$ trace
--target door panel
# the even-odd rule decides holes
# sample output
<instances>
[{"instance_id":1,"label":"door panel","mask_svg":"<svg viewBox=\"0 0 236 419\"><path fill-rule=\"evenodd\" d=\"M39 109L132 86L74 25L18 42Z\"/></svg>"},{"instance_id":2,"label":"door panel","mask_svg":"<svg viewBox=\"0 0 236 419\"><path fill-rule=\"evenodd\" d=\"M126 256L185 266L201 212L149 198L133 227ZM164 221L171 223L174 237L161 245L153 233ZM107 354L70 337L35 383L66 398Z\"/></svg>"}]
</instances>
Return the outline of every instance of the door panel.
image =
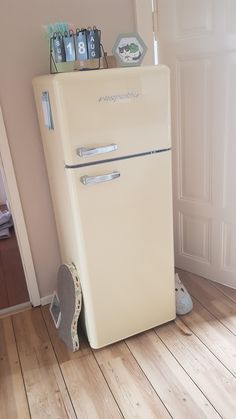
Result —
<instances>
[{"instance_id":1,"label":"door panel","mask_svg":"<svg viewBox=\"0 0 236 419\"><path fill-rule=\"evenodd\" d=\"M183 256L190 257L198 262L210 263L211 256L210 252L211 246L211 224L209 219L202 217L189 215L179 211L179 223L180 245L181 253Z\"/></svg>"},{"instance_id":2,"label":"door panel","mask_svg":"<svg viewBox=\"0 0 236 419\"><path fill-rule=\"evenodd\" d=\"M90 289L97 333L89 337L91 345L97 347L133 334L170 320L175 317L174 277L173 248L171 177L171 156L169 151L146 157L141 157L85 168L69 170L69 176L76 189L72 195L78 199L74 204L74 212L80 215L81 223L80 235L86 257L83 262L84 269L87 273L86 284ZM120 176L110 181L85 185L81 181L82 176L100 176L115 172L119 172Z\"/></svg>"},{"instance_id":3,"label":"door panel","mask_svg":"<svg viewBox=\"0 0 236 419\"><path fill-rule=\"evenodd\" d=\"M168 65L171 70L172 134L173 150L173 166L175 245L175 261L177 266L208 278L236 287L236 261L234 255L235 246L236 202L234 187L236 150L235 145L236 126L235 122L236 88L235 80L236 10L234 1L207 0L158 0L158 30L160 63Z\"/></svg>"},{"instance_id":4,"label":"door panel","mask_svg":"<svg viewBox=\"0 0 236 419\"><path fill-rule=\"evenodd\" d=\"M223 253L222 262L224 270L233 274L236 275L236 223L223 223L222 229L223 233L222 235L223 245Z\"/></svg>"},{"instance_id":5,"label":"door panel","mask_svg":"<svg viewBox=\"0 0 236 419\"><path fill-rule=\"evenodd\" d=\"M180 199L203 202L210 202L211 187L211 183L210 127L211 121L209 117L211 96L210 92L211 88L211 63L209 59L203 58L197 58L195 59L185 59L176 62L176 91L178 99L178 156L180 172Z\"/></svg>"},{"instance_id":6,"label":"door panel","mask_svg":"<svg viewBox=\"0 0 236 419\"><path fill-rule=\"evenodd\" d=\"M198 36L202 36L208 33L212 30L212 0L177 0L176 2L174 1L176 8L176 20L177 38L187 38Z\"/></svg>"}]
</instances>

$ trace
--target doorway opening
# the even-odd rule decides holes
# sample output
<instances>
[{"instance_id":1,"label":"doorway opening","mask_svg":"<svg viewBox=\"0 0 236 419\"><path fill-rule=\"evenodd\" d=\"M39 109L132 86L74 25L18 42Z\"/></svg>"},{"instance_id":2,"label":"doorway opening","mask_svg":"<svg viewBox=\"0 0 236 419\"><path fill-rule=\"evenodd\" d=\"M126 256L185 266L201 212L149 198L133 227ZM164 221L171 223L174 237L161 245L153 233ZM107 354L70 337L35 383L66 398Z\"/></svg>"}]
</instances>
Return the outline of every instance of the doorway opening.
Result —
<instances>
[{"instance_id":1,"label":"doorway opening","mask_svg":"<svg viewBox=\"0 0 236 419\"><path fill-rule=\"evenodd\" d=\"M3 204L0 215L5 209L7 212L5 218L9 217L9 212L15 225L9 228L9 233L11 237L6 238L5 241L0 239L0 314L4 314L4 310L9 310L13 307L25 304L36 306L41 303L37 281L26 227L13 165L5 126L1 106L0 109L0 169L2 185L4 189L2 193ZM26 301L25 303L16 302L16 295ZM18 274L21 278L20 282L14 282ZM4 221L4 212L1 219ZM7 279L10 274L11 280ZM4 261L1 266L1 259ZM4 282L7 280L7 284Z\"/></svg>"},{"instance_id":2,"label":"doorway opening","mask_svg":"<svg viewBox=\"0 0 236 419\"><path fill-rule=\"evenodd\" d=\"M0 310L5 309L29 302L29 296L22 263L18 243L14 229L14 225L9 202L6 193L2 173L2 168L1 166L0 177Z\"/></svg>"}]
</instances>

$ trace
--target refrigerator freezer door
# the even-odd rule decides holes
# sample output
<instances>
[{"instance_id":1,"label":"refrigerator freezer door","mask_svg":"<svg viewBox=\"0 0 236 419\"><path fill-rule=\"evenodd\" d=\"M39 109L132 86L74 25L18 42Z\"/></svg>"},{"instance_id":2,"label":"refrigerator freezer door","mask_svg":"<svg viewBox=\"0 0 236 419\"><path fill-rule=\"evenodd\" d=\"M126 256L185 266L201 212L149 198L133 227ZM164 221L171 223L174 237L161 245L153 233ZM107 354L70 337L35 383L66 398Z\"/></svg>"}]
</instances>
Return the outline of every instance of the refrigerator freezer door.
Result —
<instances>
[{"instance_id":1,"label":"refrigerator freezer door","mask_svg":"<svg viewBox=\"0 0 236 419\"><path fill-rule=\"evenodd\" d=\"M170 147L169 104L169 69L164 66L125 68L59 74L48 79L53 87L53 95L55 95L55 108L53 112L57 112L57 119L60 126L55 125L55 129L60 135L62 139L65 161L67 165L72 165L136 154L157 149L165 149Z\"/></svg>"},{"instance_id":2,"label":"refrigerator freezer door","mask_svg":"<svg viewBox=\"0 0 236 419\"><path fill-rule=\"evenodd\" d=\"M175 318L174 266L173 255L171 178L171 151L152 155L76 169L68 169L69 182L73 186L72 201L75 226L78 230L78 238L82 256L80 263L83 294L86 320L88 327L88 337L92 347L98 348L168 321ZM105 176L115 172L119 173L120 177L115 177L106 182L85 184L80 180L85 176L92 177ZM76 219L80 219L80 227L76 226Z\"/></svg>"}]
</instances>

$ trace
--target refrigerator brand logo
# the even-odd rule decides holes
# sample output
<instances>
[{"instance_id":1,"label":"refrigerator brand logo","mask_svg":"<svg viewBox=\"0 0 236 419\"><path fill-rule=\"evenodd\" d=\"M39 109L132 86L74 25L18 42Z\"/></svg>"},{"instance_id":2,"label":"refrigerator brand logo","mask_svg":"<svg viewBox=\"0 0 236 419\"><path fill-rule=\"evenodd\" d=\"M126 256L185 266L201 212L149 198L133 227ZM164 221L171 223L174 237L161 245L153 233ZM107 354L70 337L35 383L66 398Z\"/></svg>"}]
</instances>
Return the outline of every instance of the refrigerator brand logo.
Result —
<instances>
[{"instance_id":1,"label":"refrigerator brand logo","mask_svg":"<svg viewBox=\"0 0 236 419\"><path fill-rule=\"evenodd\" d=\"M140 96L140 93L136 92L127 92L129 93L115 95L105 96L103 96L99 97L98 101L100 102L107 103L114 103L126 101L130 101L133 99L135 99Z\"/></svg>"}]
</instances>

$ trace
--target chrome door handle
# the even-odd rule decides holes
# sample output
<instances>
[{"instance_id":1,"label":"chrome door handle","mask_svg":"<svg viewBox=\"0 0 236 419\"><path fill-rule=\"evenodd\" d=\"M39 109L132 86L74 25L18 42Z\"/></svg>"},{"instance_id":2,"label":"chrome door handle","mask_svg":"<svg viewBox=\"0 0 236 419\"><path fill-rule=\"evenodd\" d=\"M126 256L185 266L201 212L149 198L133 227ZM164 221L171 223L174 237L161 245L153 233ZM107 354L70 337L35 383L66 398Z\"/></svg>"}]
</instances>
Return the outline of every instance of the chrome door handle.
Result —
<instances>
[{"instance_id":1,"label":"chrome door handle","mask_svg":"<svg viewBox=\"0 0 236 419\"><path fill-rule=\"evenodd\" d=\"M104 182L111 181L119 177L120 177L120 173L118 171L114 171L114 172L107 174L95 176L89 176L85 175L81 177L80 178L80 182L84 185L99 183Z\"/></svg>"},{"instance_id":2,"label":"chrome door handle","mask_svg":"<svg viewBox=\"0 0 236 419\"><path fill-rule=\"evenodd\" d=\"M105 153L112 152L118 149L118 148L117 144L111 144L107 145L93 148L81 147L77 148L76 153L81 157L86 157L93 156L99 154Z\"/></svg>"}]
</instances>

